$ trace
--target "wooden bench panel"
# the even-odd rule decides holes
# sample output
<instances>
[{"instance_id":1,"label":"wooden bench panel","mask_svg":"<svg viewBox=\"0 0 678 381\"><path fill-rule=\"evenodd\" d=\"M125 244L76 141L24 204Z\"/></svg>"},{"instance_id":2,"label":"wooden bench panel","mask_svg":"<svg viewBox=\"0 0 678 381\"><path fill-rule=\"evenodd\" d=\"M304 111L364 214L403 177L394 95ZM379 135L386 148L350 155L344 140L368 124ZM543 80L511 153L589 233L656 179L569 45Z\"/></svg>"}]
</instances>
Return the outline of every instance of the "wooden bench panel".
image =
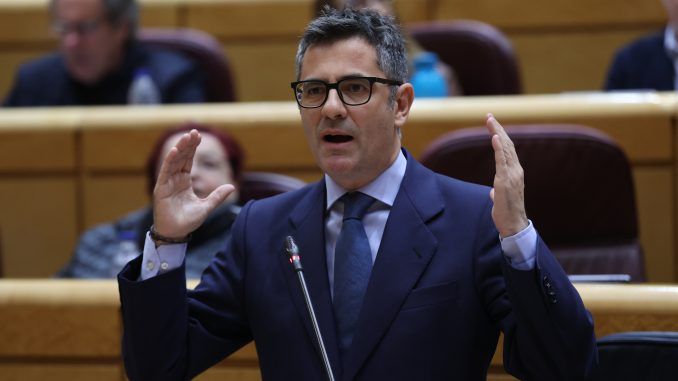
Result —
<instances>
[{"instance_id":1,"label":"wooden bench panel","mask_svg":"<svg viewBox=\"0 0 678 381\"><path fill-rule=\"evenodd\" d=\"M603 88L608 69L617 50L631 41L659 29L659 25L635 28L596 30L579 29L566 32L558 31L534 31L509 33L508 36L513 44L520 65L524 93L529 94L556 93L570 91L599 90Z\"/></svg>"},{"instance_id":2,"label":"wooden bench panel","mask_svg":"<svg viewBox=\"0 0 678 381\"><path fill-rule=\"evenodd\" d=\"M581 1L565 0L553 0L546 2L538 0L522 0L518 2L509 0L479 0L471 2L463 0L445 0L439 2L434 12L437 19L469 18L484 21L502 28L550 28L577 27L595 25L608 25L654 23L664 22L666 18L664 9L659 1L631 0L620 1L610 0Z\"/></svg>"},{"instance_id":3,"label":"wooden bench panel","mask_svg":"<svg viewBox=\"0 0 678 381\"><path fill-rule=\"evenodd\" d=\"M40 175L34 177L0 178L0 226L4 276L9 277L49 277L63 265L70 256L78 231L77 212L78 214L76 181L72 178Z\"/></svg>"},{"instance_id":4,"label":"wooden bench panel","mask_svg":"<svg viewBox=\"0 0 678 381\"><path fill-rule=\"evenodd\" d=\"M0 376L4 380L113 380L122 375L122 361L119 355L121 328L117 287L115 280L97 281L71 280L0 280L0 341L4 343L0 350ZM643 285L613 285L575 284L586 306L593 316L597 338L616 332L654 330L678 330L678 286L653 284ZM196 379L205 381L216 380L260 380L253 343L248 345ZM502 370L501 341L488 375L489 380L511 380Z\"/></svg>"}]
</instances>

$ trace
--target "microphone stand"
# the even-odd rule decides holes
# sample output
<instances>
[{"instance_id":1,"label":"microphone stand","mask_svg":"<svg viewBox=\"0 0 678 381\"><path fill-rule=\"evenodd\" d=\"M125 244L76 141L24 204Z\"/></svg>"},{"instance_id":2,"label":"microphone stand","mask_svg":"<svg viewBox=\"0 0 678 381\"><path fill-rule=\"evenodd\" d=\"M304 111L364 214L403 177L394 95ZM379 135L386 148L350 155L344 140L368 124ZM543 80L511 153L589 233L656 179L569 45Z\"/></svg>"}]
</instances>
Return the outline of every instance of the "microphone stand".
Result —
<instances>
[{"instance_id":1,"label":"microphone stand","mask_svg":"<svg viewBox=\"0 0 678 381\"><path fill-rule=\"evenodd\" d=\"M334 381L334 378L331 366L319 327L308 291L303 273L303 269L300 261L299 250L292 236L287 236L285 241L287 254L292 265L298 277L299 282L304 298L307 309L312 322L313 327L317 342L319 346L324 367L328 381Z\"/></svg>"}]
</instances>

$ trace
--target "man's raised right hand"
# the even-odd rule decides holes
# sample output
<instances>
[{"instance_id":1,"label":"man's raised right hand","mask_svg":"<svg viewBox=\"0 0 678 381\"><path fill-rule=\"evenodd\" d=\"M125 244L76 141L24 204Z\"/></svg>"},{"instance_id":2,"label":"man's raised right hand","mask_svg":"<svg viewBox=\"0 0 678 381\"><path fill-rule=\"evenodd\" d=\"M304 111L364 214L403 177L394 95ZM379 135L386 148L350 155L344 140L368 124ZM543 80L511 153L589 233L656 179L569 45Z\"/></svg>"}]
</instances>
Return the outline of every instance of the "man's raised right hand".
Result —
<instances>
[{"instance_id":1,"label":"man's raised right hand","mask_svg":"<svg viewBox=\"0 0 678 381\"><path fill-rule=\"evenodd\" d=\"M235 188L230 184L221 185L204 199L198 198L193 189L191 179L191 170L196 149L202 138L197 130L192 130L188 133L184 134L164 159L160 168L153 194L153 215L155 232L162 236L177 239L185 238L202 224L212 210L222 203Z\"/></svg>"}]
</instances>

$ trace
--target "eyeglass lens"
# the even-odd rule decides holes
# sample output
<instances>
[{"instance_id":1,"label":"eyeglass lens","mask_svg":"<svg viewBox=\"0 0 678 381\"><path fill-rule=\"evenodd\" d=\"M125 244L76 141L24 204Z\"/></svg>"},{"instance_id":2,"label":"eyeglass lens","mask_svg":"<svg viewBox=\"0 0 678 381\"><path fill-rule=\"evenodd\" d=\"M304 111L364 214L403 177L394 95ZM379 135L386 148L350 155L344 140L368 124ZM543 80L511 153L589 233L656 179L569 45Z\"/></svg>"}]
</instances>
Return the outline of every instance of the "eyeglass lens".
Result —
<instances>
[{"instance_id":1,"label":"eyeglass lens","mask_svg":"<svg viewBox=\"0 0 678 381\"><path fill-rule=\"evenodd\" d=\"M347 78L337 82L336 87L343 102L348 105L358 105L366 103L369 99L371 95L371 82L365 78ZM297 99L302 106L307 107L316 107L324 103L328 94L329 88L328 84L320 81L309 81L299 83L296 88Z\"/></svg>"},{"instance_id":2,"label":"eyeglass lens","mask_svg":"<svg viewBox=\"0 0 678 381\"><path fill-rule=\"evenodd\" d=\"M85 35L89 34L93 32L98 28L100 24L100 20L91 20L87 21L77 22L66 23L68 22L55 21L52 25L53 30L60 35L65 35L69 33L73 32L79 35Z\"/></svg>"}]
</instances>

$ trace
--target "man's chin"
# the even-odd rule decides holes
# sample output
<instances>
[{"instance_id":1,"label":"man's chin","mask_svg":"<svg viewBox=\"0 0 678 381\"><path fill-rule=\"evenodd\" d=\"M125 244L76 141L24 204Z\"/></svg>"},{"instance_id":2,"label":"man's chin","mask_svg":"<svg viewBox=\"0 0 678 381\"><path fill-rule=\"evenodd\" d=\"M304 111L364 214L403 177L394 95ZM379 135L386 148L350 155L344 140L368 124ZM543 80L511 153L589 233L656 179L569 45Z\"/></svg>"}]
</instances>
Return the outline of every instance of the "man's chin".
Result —
<instances>
[{"instance_id":1,"label":"man's chin","mask_svg":"<svg viewBox=\"0 0 678 381\"><path fill-rule=\"evenodd\" d=\"M95 83L99 80L101 76L91 72L91 71L78 68L69 67L69 72L72 77L78 82L83 84L90 85Z\"/></svg>"},{"instance_id":2,"label":"man's chin","mask_svg":"<svg viewBox=\"0 0 678 381\"><path fill-rule=\"evenodd\" d=\"M329 158L321 159L320 165L319 165L324 172L331 175L334 174L339 175L346 174L350 174L355 166L354 161L349 158L343 157L333 157Z\"/></svg>"}]
</instances>

